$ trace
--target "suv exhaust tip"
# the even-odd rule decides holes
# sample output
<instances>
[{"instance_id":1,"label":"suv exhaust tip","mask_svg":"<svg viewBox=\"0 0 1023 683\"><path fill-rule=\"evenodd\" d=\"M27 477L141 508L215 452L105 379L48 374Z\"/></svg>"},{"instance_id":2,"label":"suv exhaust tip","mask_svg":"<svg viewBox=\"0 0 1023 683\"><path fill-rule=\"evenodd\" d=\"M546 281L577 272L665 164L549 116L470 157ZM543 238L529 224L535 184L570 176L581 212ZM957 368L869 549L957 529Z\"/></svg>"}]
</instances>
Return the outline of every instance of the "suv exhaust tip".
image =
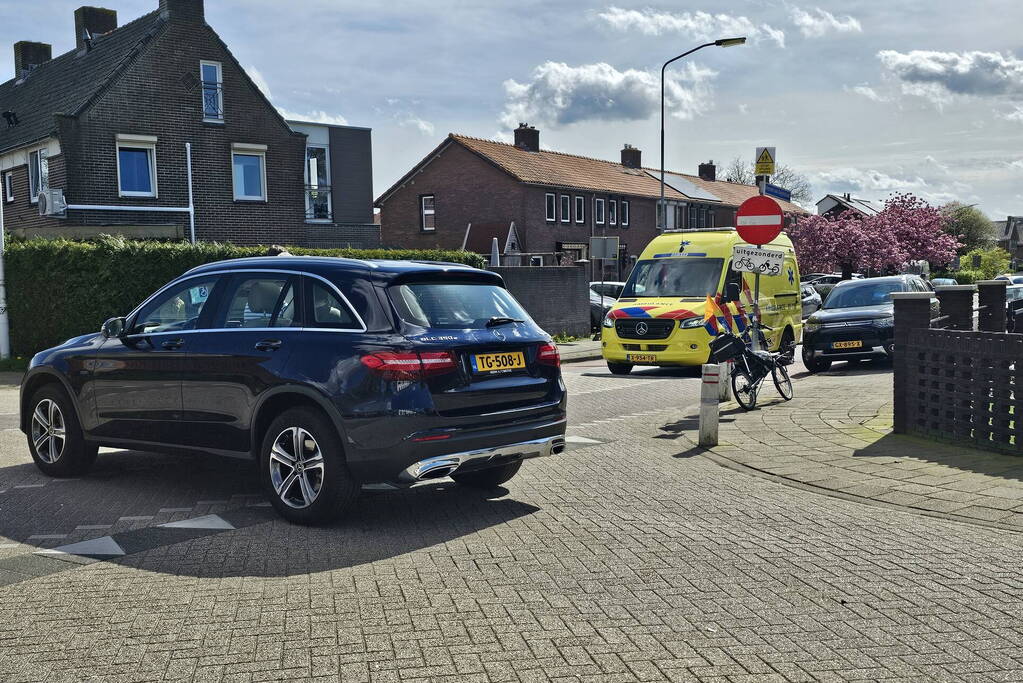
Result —
<instances>
[{"instance_id":1,"label":"suv exhaust tip","mask_svg":"<svg viewBox=\"0 0 1023 683\"><path fill-rule=\"evenodd\" d=\"M413 483L447 477L467 464L472 468L485 467L488 462L493 461L495 465L514 460L542 457L562 453L565 449L565 440L563 436L544 438L513 444L432 457L416 462L408 467L399 474L398 480L407 483Z\"/></svg>"}]
</instances>

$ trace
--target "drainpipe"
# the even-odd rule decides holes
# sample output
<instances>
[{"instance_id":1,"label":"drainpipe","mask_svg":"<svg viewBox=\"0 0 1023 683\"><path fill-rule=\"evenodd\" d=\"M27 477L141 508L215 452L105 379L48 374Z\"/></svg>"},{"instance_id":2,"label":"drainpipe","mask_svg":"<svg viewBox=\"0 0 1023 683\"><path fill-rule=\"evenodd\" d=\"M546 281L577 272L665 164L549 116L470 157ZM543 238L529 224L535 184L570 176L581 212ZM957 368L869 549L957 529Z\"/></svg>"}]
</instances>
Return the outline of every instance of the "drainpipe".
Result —
<instances>
[{"instance_id":1,"label":"drainpipe","mask_svg":"<svg viewBox=\"0 0 1023 683\"><path fill-rule=\"evenodd\" d=\"M0 200L0 358L5 359L10 358L11 352L9 330L9 319L7 303L5 273L5 247L4 204L6 197L2 196Z\"/></svg>"}]
</instances>

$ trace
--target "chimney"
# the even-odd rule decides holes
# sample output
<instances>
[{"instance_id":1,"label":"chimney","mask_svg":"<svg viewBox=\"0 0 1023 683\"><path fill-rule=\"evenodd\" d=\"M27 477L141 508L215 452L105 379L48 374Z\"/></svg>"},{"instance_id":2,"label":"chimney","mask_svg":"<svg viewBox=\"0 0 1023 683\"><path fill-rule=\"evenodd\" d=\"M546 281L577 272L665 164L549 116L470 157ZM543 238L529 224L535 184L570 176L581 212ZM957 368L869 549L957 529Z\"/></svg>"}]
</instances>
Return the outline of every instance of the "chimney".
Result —
<instances>
[{"instance_id":1,"label":"chimney","mask_svg":"<svg viewBox=\"0 0 1023 683\"><path fill-rule=\"evenodd\" d=\"M699 164L698 169L698 176L702 179L708 181L716 181L716 167L712 159L706 163Z\"/></svg>"},{"instance_id":2,"label":"chimney","mask_svg":"<svg viewBox=\"0 0 1023 683\"><path fill-rule=\"evenodd\" d=\"M624 167L637 169L641 167L641 150L627 143L626 143L621 151L621 163Z\"/></svg>"},{"instance_id":3,"label":"chimney","mask_svg":"<svg viewBox=\"0 0 1023 683\"><path fill-rule=\"evenodd\" d=\"M48 61L52 58L52 47L50 44L27 41L20 41L14 44L14 53L15 77L17 78L22 76L36 66Z\"/></svg>"},{"instance_id":4,"label":"chimney","mask_svg":"<svg viewBox=\"0 0 1023 683\"><path fill-rule=\"evenodd\" d=\"M117 14L115 10L97 7L83 6L75 10L74 14L77 49L91 49L91 39L96 36L113 31L117 28Z\"/></svg>"},{"instance_id":5,"label":"chimney","mask_svg":"<svg viewBox=\"0 0 1023 683\"><path fill-rule=\"evenodd\" d=\"M850 193L844 193L844 195L843 196L846 201L850 201L851 200L851 196Z\"/></svg>"},{"instance_id":6,"label":"chimney","mask_svg":"<svg viewBox=\"0 0 1023 683\"><path fill-rule=\"evenodd\" d=\"M514 131L514 142L515 146L526 151L539 152L539 132L536 128L525 123L520 123L518 127Z\"/></svg>"},{"instance_id":7,"label":"chimney","mask_svg":"<svg viewBox=\"0 0 1023 683\"><path fill-rule=\"evenodd\" d=\"M204 14L204 0L159 0L159 10L162 16L167 19L174 22L191 23L196 23L200 24L205 23Z\"/></svg>"}]
</instances>

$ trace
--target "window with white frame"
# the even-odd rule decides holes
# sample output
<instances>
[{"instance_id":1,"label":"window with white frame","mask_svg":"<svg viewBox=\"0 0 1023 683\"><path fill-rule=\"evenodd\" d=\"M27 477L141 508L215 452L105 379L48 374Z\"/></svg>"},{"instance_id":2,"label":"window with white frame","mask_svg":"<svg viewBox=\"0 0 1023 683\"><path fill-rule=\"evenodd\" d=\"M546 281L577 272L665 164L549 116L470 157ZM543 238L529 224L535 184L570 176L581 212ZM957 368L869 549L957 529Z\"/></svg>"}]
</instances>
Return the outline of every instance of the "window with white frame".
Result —
<instances>
[{"instance_id":1,"label":"window with white frame","mask_svg":"<svg viewBox=\"0 0 1023 683\"><path fill-rule=\"evenodd\" d=\"M48 151L45 147L30 152L28 156L29 186L30 201L35 204L38 200L38 194L48 188Z\"/></svg>"},{"instance_id":2,"label":"window with white frame","mask_svg":"<svg viewBox=\"0 0 1023 683\"><path fill-rule=\"evenodd\" d=\"M545 216L547 222L554 222L556 219L556 197L554 193L545 193Z\"/></svg>"},{"instance_id":3,"label":"window with white frame","mask_svg":"<svg viewBox=\"0 0 1023 683\"><path fill-rule=\"evenodd\" d=\"M627 200L621 200L621 210L620 223L623 227L627 227L629 224L630 202Z\"/></svg>"},{"instance_id":4,"label":"window with white frame","mask_svg":"<svg viewBox=\"0 0 1023 683\"><path fill-rule=\"evenodd\" d=\"M577 224L581 224L585 222L585 199L581 196L575 196L574 200L575 206L575 221Z\"/></svg>"},{"instance_id":5,"label":"window with white frame","mask_svg":"<svg viewBox=\"0 0 1023 683\"><path fill-rule=\"evenodd\" d=\"M157 197L156 152L157 136L118 134L116 139L118 195L124 197Z\"/></svg>"},{"instance_id":6,"label":"window with white frame","mask_svg":"<svg viewBox=\"0 0 1023 683\"><path fill-rule=\"evenodd\" d=\"M223 102L223 91L222 66L220 62L200 60L200 73L203 117L203 121L222 123L224 119Z\"/></svg>"},{"instance_id":7,"label":"window with white frame","mask_svg":"<svg viewBox=\"0 0 1023 683\"><path fill-rule=\"evenodd\" d=\"M267 197L266 182L265 154L267 149L266 145L243 143L232 143L232 159L234 200L239 201L265 201Z\"/></svg>"},{"instance_id":8,"label":"window with white frame","mask_svg":"<svg viewBox=\"0 0 1023 683\"><path fill-rule=\"evenodd\" d=\"M594 222L597 224L605 224L605 200L601 198L594 198Z\"/></svg>"},{"instance_id":9,"label":"window with white frame","mask_svg":"<svg viewBox=\"0 0 1023 683\"><path fill-rule=\"evenodd\" d=\"M714 228L715 226L714 212L711 208L708 212L708 216L707 227L710 228Z\"/></svg>"},{"instance_id":10,"label":"window with white frame","mask_svg":"<svg viewBox=\"0 0 1023 683\"><path fill-rule=\"evenodd\" d=\"M688 223L687 227L692 229L697 227L697 208L694 206L690 206L688 213Z\"/></svg>"},{"instance_id":11,"label":"window with white frame","mask_svg":"<svg viewBox=\"0 0 1023 683\"><path fill-rule=\"evenodd\" d=\"M608 221L610 225L617 225L617 200L613 200L613 199L608 201Z\"/></svg>"},{"instance_id":12,"label":"window with white frame","mask_svg":"<svg viewBox=\"0 0 1023 683\"><path fill-rule=\"evenodd\" d=\"M435 195L421 195L420 201L421 230L425 232L434 231L436 227L435 222Z\"/></svg>"},{"instance_id":13,"label":"window with white frame","mask_svg":"<svg viewBox=\"0 0 1023 683\"><path fill-rule=\"evenodd\" d=\"M706 223L707 223L707 207L700 207L699 214L699 227L703 228L707 227Z\"/></svg>"},{"instance_id":14,"label":"window with white frame","mask_svg":"<svg viewBox=\"0 0 1023 683\"><path fill-rule=\"evenodd\" d=\"M2 181L4 201L8 204L14 200L13 178L13 171L8 171L3 173Z\"/></svg>"},{"instance_id":15,"label":"window with white frame","mask_svg":"<svg viewBox=\"0 0 1023 683\"><path fill-rule=\"evenodd\" d=\"M566 223L570 222L571 201L569 195L560 195L560 220L562 223Z\"/></svg>"}]
</instances>

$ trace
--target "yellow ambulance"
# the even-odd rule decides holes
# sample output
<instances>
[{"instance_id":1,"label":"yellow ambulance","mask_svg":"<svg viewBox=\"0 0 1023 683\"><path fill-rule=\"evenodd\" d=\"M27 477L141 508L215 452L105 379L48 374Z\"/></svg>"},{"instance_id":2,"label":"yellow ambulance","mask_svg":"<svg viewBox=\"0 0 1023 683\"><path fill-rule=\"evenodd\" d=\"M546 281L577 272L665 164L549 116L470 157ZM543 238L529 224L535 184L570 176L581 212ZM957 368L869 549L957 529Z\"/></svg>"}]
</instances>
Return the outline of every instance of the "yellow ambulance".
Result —
<instances>
[{"instance_id":1,"label":"yellow ambulance","mask_svg":"<svg viewBox=\"0 0 1023 683\"><path fill-rule=\"evenodd\" d=\"M754 273L731 270L733 246L750 246L740 238L734 228L713 228L665 232L652 240L640 256L619 299L602 321L602 352L610 371L615 374L628 374L634 366L696 366L709 362L709 343L721 330L743 331L749 323L753 307ZM763 248L784 253L783 265L776 275L760 276L760 310L762 323L774 330L764 332L772 351L800 340L802 331L799 271L793 245L784 233ZM739 294L734 298L729 296L730 290Z\"/></svg>"}]
</instances>

